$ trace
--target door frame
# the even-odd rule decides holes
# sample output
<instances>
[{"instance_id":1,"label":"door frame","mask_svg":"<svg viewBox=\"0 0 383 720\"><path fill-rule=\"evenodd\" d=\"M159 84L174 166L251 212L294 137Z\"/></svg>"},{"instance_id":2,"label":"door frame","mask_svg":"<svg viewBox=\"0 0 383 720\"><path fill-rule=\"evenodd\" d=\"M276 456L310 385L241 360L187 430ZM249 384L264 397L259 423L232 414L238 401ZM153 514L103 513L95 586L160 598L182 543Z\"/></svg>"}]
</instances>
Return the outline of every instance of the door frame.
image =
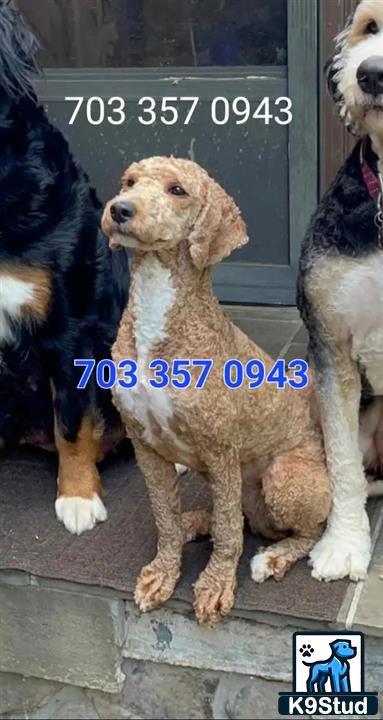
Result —
<instances>
[{"instance_id":1,"label":"door frame","mask_svg":"<svg viewBox=\"0 0 383 720\"><path fill-rule=\"evenodd\" d=\"M320 189L322 194L329 187L336 174L355 144L355 139L340 121L336 108L327 90L323 76L320 84L321 90L320 105ZM334 39L344 27L347 19L356 8L359 0L320 0L320 16L319 20L321 29L320 48L320 57L321 73L327 59L332 55L334 49Z\"/></svg>"},{"instance_id":2,"label":"door frame","mask_svg":"<svg viewBox=\"0 0 383 720\"><path fill-rule=\"evenodd\" d=\"M221 264L215 270L215 285L222 301L243 303L243 288L247 289L250 304L295 305L295 290L297 270L301 244L309 222L310 217L318 201L319 181L319 95L318 90L319 68L319 13L318 0L288 0L288 39L287 92L292 101L295 120L289 125L288 142L289 251L289 265L252 264L248 266L232 263L228 266Z\"/></svg>"}]
</instances>

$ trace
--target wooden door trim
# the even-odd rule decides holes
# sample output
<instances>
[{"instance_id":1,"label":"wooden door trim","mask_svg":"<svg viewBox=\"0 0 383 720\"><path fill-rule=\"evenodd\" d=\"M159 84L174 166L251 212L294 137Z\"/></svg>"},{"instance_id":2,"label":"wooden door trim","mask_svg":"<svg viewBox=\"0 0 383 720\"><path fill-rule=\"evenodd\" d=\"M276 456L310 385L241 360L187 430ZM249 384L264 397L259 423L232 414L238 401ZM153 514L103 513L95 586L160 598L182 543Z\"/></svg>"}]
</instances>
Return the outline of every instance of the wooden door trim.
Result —
<instances>
[{"instance_id":1,"label":"wooden door trim","mask_svg":"<svg viewBox=\"0 0 383 720\"><path fill-rule=\"evenodd\" d=\"M320 117L320 187L322 193L328 188L338 170L350 152L355 143L355 139L342 125L338 117L336 109L327 91L325 80L321 71L320 80L320 104L321 108ZM343 28L347 19L354 11L359 0L320 0L320 59L321 69L334 50L334 38Z\"/></svg>"},{"instance_id":2,"label":"wooden door trim","mask_svg":"<svg viewBox=\"0 0 383 720\"><path fill-rule=\"evenodd\" d=\"M290 222L289 229L290 263L295 268L299 258L301 244L311 215L318 201L318 120L319 114L318 91L318 0L288 0L288 95L292 101L293 111L293 120L289 126L289 204Z\"/></svg>"}]
</instances>

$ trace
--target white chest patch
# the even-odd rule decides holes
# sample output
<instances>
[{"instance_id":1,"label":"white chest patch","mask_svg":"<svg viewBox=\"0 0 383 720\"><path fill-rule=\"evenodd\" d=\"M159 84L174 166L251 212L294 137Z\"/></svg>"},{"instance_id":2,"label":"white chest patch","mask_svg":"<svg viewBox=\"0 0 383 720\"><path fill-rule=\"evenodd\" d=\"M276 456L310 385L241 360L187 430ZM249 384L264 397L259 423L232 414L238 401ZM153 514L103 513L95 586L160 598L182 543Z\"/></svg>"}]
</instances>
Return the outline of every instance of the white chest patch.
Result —
<instances>
[{"instance_id":1,"label":"white chest patch","mask_svg":"<svg viewBox=\"0 0 383 720\"><path fill-rule=\"evenodd\" d=\"M150 419L154 419L173 443L181 448L186 449L185 445L174 433L169 426L169 421L173 414L172 402L168 388L159 389L150 387L148 379L148 365L154 345L166 339L165 327L168 313L175 301L176 291L172 283L170 270L165 267L155 256L149 254L141 263L136 273L133 301L135 319L134 324L134 330L138 369L137 373L138 381L136 386L131 389L125 389L116 385L115 391L121 404L144 428L144 439L151 445L154 441Z\"/></svg>"},{"instance_id":2,"label":"white chest patch","mask_svg":"<svg viewBox=\"0 0 383 720\"><path fill-rule=\"evenodd\" d=\"M170 270L164 266L156 257L149 254L141 263L136 276L134 297L133 299L135 316L134 329L138 363L142 374L146 374L148 358L152 347L166 338L165 329L167 314L175 302L176 291L172 283Z\"/></svg>"},{"instance_id":3,"label":"white chest patch","mask_svg":"<svg viewBox=\"0 0 383 720\"><path fill-rule=\"evenodd\" d=\"M360 259L343 273L341 284L333 294L333 304L350 330L352 337L352 356L354 360L358 360L366 369L367 377L376 394L383 395L383 253L380 251L364 259Z\"/></svg>"},{"instance_id":4,"label":"white chest patch","mask_svg":"<svg viewBox=\"0 0 383 720\"><path fill-rule=\"evenodd\" d=\"M12 342L14 335L14 326L22 320L22 308L24 304L32 302L34 298L34 288L32 283L27 282L8 276L0 276L0 344Z\"/></svg>"}]
</instances>

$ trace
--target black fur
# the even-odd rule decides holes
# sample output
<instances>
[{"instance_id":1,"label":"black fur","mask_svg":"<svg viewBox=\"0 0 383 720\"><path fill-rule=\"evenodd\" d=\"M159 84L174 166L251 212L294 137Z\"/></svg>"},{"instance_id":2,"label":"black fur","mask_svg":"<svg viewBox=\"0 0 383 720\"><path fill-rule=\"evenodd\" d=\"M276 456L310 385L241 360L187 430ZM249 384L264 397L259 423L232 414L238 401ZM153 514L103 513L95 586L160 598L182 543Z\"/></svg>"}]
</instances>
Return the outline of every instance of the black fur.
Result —
<instances>
[{"instance_id":1,"label":"black fur","mask_svg":"<svg viewBox=\"0 0 383 720\"><path fill-rule=\"evenodd\" d=\"M315 320L314 314L307 297L306 286L310 270L320 256L324 254L335 257L341 254L355 257L378 251L378 232L375 222L377 211L376 204L369 194L362 174L360 160L360 140L355 147L350 156L338 173L333 183L325 194L312 218L301 249L297 289L297 304L307 327L315 335L313 324ZM368 142L366 159L372 170L377 170L377 158Z\"/></svg>"},{"instance_id":2,"label":"black fur","mask_svg":"<svg viewBox=\"0 0 383 720\"><path fill-rule=\"evenodd\" d=\"M53 295L48 317L43 324L15 329L16 341L0 348L0 435L13 442L39 432L53 438L53 421L50 380L54 383L57 392L55 406L59 426L66 439L75 441L83 416L88 413L103 419L108 428L119 423L108 392L97 387L93 378L86 390L78 391L76 387L82 371L72 365L75 358L109 358L127 296L129 278L127 254L112 254L100 229L101 205L89 184L87 176L71 155L67 142L58 130L51 125L36 99L31 82L36 69L34 58L37 42L12 3L0 2L0 267L19 264L47 269L52 276Z\"/></svg>"}]
</instances>

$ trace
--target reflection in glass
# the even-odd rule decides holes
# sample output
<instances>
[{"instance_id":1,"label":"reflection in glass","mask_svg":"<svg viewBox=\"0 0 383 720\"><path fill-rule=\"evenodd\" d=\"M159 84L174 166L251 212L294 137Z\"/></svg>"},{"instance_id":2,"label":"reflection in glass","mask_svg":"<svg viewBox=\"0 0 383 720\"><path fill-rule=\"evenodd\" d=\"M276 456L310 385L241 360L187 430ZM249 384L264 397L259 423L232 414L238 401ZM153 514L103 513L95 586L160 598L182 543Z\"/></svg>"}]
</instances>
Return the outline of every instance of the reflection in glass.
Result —
<instances>
[{"instance_id":1,"label":"reflection in glass","mask_svg":"<svg viewBox=\"0 0 383 720\"><path fill-rule=\"evenodd\" d=\"M44 49L39 59L45 67L183 67L266 65L285 65L287 58L287 0L80 0L18 0L18 5L37 31Z\"/></svg>"}]
</instances>

